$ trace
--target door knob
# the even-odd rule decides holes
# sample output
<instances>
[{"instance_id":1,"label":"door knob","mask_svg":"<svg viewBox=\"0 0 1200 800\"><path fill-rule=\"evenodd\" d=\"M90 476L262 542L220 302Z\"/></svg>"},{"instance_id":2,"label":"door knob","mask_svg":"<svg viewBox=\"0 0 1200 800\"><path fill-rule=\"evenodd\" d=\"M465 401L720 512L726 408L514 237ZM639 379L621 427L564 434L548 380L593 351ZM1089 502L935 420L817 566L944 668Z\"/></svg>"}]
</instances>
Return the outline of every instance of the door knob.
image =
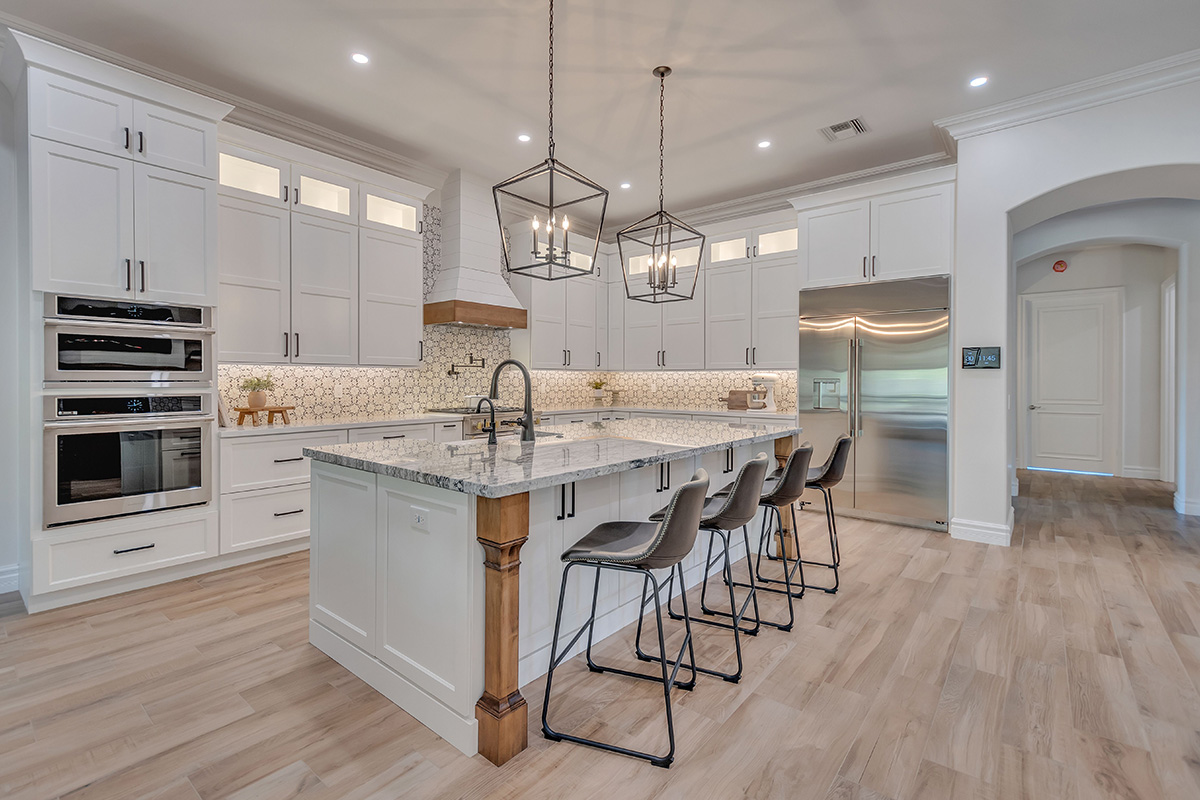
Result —
<instances>
[{"instance_id":1,"label":"door knob","mask_svg":"<svg viewBox=\"0 0 1200 800\"><path fill-rule=\"evenodd\" d=\"M1040 406L1031 404L1028 406L1028 410L1034 410L1039 409L1042 407Z\"/></svg>"}]
</instances>

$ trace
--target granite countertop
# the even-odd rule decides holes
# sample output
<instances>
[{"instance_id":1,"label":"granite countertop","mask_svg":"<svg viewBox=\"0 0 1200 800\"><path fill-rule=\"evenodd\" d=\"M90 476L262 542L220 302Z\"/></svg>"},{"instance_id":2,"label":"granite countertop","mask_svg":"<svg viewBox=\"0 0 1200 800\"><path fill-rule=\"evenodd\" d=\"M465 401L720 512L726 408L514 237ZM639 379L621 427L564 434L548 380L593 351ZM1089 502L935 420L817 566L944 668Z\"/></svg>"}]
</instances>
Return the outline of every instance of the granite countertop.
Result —
<instances>
[{"instance_id":1,"label":"granite countertop","mask_svg":"<svg viewBox=\"0 0 1200 800\"><path fill-rule=\"evenodd\" d=\"M270 425L265 424L255 427L248 423L241 426L234 425L218 429L221 437L233 437L278 434L293 432L314 432L324 430L376 427L434 422L461 422L461 415L434 414L429 412L407 413L396 412L385 416L360 414L341 415L325 417L305 417L292 414L292 422L286 425L278 423Z\"/></svg>"},{"instance_id":2,"label":"granite countertop","mask_svg":"<svg viewBox=\"0 0 1200 800\"><path fill-rule=\"evenodd\" d=\"M544 409L538 408L534 409L544 415L572 413L613 412L662 414L674 413L692 415L742 417L761 417L767 420L783 419L788 420L795 419L797 415L796 410L786 411L766 412L759 410L731 410L726 408L670 407L622 405L616 406L596 406L557 407Z\"/></svg>"},{"instance_id":3,"label":"granite countertop","mask_svg":"<svg viewBox=\"0 0 1200 800\"><path fill-rule=\"evenodd\" d=\"M512 438L490 447L485 440L449 443L409 440L396 440L304 448L303 454L318 461L481 496L496 498L754 443L768 442L799 433L802 429L792 424L753 424L644 418L625 421L572 424L539 428L539 438L531 443Z\"/></svg>"}]
</instances>

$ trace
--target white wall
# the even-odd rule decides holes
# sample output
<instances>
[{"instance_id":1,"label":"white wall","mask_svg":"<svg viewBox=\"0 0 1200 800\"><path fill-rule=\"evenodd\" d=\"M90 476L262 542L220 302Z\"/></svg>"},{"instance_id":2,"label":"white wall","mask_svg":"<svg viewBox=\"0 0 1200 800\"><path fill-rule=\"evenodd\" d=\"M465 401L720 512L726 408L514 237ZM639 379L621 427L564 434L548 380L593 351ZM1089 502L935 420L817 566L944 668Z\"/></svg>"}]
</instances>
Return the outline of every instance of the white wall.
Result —
<instances>
[{"instance_id":1,"label":"white wall","mask_svg":"<svg viewBox=\"0 0 1200 800\"><path fill-rule=\"evenodd\" d=\"M17 471L18 435L22 422L18 400L19 383L19 357L16 300L18 296L17 269L18 225L13 101L4 87L0 85L0 344L0 421L0 593L16 590L15 571L18 559L20 484Z\"/></svg>"},{"instance_id":2,"label":"white wall","mask_svg":"<svg viewBox=\"0 0 1200 800\"><path fill-rule=\"evenodd\" d=\"M1200 84L1189 83L1008 128L991 129L958 140L958 160L956 270L954 284L955 346L1008 344L1014 331L1010 318L1012 295L1011 211L1054 191L1097 176L1166 165L1200 165ZM954 394L952 468L955 472L951 532L960 537L1005 542L1011 534L1010 445L1014 435L1011 412L1015 397L1015 373L1011 357L1006 371L955 370L952 378ZM1200 274L1200 264L1192 264L1190 259L1181 265L1179 280L1179 363L1181 435L1188 446L1179 459L1177 508L1200 514L1200 389L1200 347L1187 347L1189 319L1200 326L1200 280L1189 280L1189 272ZM1153 189L1126 182L1115 189L1128 188L1129 196L1095 196L1093 204L1158 196ZM1181 427L1188 418L1196 420L1191 431ZM1186 242L1157 242L1166 246L1186 246Z\"/></svg>"},{"instance_id":3,"label":"white wall","mask_svg":"<svg viewBox=\"0 0 1200 800\"><path fill-rule=\"evenodd\" d=\"M1016 295L1124 287L1122 360L1123 364L1122 409L1122 460L1118 475L1158 479L1160 469L1160 421L1161 286L1163 281L1177 271L1179 252L1155 246L1135 244L1131 245L1104 245L1064 251L1040 257L1016 267ZM1067 272L1055 273L1051 266L1060 259L1068 263ZM1019 416L1029 398L1019 397L1013 407ZM1022 355L1014 352L1014 363L1022 370L1027 366L1019 363ZM1014 236L1014 250L1023 234Z\"/></svg>"}]
</instances>

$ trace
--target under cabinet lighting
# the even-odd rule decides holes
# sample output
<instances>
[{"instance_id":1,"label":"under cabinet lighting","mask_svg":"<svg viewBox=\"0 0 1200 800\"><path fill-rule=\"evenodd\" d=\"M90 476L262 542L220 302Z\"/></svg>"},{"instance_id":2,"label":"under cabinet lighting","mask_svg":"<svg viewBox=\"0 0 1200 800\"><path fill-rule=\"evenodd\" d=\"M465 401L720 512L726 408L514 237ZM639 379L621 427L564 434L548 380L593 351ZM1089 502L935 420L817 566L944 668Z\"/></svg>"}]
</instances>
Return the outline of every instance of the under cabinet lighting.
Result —
<instances>
[{"instance_id":1,"label":"under cabinet lighting","mask_svg":"<svg viewBox=\"0 0 1200 800\"><path fill-rule=\"evenodd\" d=\"M369 57L364 54L360 53L354 53L351 57L354 62L360 64L367 64L369 61Z\"/></svg>"},{"instance_id":2,"label":"under cabinet lighting","mask_svg":"<svg viewBox=\"0 0 1200 800\"><path fill-rule=\"evenodd\" d=\"M988 77L984 76L979 76L972 79L969 83L970 86L974 88L978 88L983 86L988 83Z\"/></svg>"}]
</instances>

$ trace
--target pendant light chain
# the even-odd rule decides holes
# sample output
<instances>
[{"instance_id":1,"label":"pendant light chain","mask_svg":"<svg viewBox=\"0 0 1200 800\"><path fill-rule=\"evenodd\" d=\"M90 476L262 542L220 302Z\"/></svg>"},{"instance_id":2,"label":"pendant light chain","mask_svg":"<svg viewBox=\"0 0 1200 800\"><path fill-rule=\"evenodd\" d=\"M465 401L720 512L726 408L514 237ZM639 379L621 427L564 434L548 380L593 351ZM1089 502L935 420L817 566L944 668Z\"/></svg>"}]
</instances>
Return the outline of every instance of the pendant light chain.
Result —
<instances>
[{"instance_id":1,"label":"pendant light chain","mask_svg":"<svg viewBox=\"0 0 1200 800\"><path fill-rule=\"evenodd\" d=\"M664 149L665 127L665 75L660 78L660 145L659 149L660 163L660 191L659 195L660 207L660 212L664 211Z\"/></svg>"},{"instance_id":2,"label":"pendant light chain","mask_svg":"<svg viewBox=\"0 0 1200 800\"><path fill-rule=\"evenodd\" d=\"M550 0L549 5L549 31L548 64L549 99L549 112L548 139L549 157L553 160L555 151L554 128L554 1Z\"/></svg>"}]
</instances>

